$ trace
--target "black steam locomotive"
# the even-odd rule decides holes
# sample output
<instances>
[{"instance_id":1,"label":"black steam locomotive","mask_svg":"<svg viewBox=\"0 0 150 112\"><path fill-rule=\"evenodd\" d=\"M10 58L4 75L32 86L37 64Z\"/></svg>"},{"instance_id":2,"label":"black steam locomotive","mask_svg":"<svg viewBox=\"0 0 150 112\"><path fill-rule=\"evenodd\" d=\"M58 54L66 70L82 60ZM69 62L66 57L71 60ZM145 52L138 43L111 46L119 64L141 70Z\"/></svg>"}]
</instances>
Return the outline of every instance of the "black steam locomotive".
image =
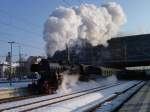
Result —
<instances>
[{"instance_id":1,"label":"black steam locomotive","mask_svg":"<svg viewBox=\"0 0 150 112\"><path fill-rule=\"evenodd\" d=\"M53 94L58 88L62 81L62 77L63 77L61 73L65 71L68 71L68 74L71 75L78 74L80 76L79 79L81 81L87 81L89 77L89 74L87 72L91 73L92 70L89 69L90 68L83 65L79 64L71 64L63 62L60 62L52 61L48 59L43 59L37 64L32 64L31 67L31 71L33 72L37 72L40 76L40 78L35 82L34 82L30 85L29 86L29 90L33 91L37 93ZM86 69L88 68L88 70Z\"/></svg>"},{"instance_id":2,"label":"black steam locomotive","mask_svg":"<svg viewBox=\"0 0 150 112\"><path fill-rule=\"evenodd\" d=\"M58 88L62 81L63 76L62 73L66 71L67 71L68 75L73 75L78 74L79 76L79 80L82 81L87 81L94 78L96 77L93 75L97 74L101 76L102 78L103 76L105 77L116 74L117 78L117 79L122 80L149 80L150 78L150 76L145 73L145 71L123 70L118 70L114 68L101 67L91 66L93 65L75 64L68 63L66 60L65 62L59 61L53 61L50 59L43 59L37 64L32 64L31 67L31 71L34 72L38 73L40 76L40 78L32 83L33 84L29 85L29 89L32 92L39 94L53 94Z\"/></svg>"},{"instance_id":3,"label":"black steam locomotive","mask_svg":"<svg viewBox=\"0 0 150 112\"><path fill-rule=\"evenodd\" d=\"M41 77L37 80L36 84L34 81L32 85L29 85L29 89L32 91L35 91L39 93L45 93L50 94L57 89L59 81L58 80L60 79L57 79L61 77L58 75L57 74L62 71L66 69L65 68L56 63L52 63L52 64L48 61L50 60L44 59L43 59L37 64L32 64L31 67L31 71L33 72L37 72L40 76Z\"/></svg>"}]
</instances>

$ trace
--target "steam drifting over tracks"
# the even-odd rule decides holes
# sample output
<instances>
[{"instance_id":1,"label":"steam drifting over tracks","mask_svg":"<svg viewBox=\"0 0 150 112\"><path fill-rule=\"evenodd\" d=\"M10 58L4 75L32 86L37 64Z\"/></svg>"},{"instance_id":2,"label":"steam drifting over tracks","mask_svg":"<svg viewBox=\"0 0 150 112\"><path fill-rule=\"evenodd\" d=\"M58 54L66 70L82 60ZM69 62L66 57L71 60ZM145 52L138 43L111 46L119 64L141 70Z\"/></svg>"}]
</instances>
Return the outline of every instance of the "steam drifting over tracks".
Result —
<instances>
[{"instance_id":1,"label":"steam drifting over tracks","mask_svg":"<svg viewBox=\"0 0 150 112\"><path fill-rule=\"evenodd\" d=\"M116 93L113 95L107 98L106 98L102 101L97 101L92 104L89 105L91 106L86 106L79 109L78 108L78 112L84 111L91 112L116 112L119 107L120 109L120 105L121 107L123 103L124 103L131 97L141 89L146 83L145 81L140 81L140 82L128 88L121 92L117 93Z\"/></svg>"},{"instance_id":2,"label":"steam drifting over tracks","mask_svg":"<svg viewBox=\"0 0 150 112\"><path fill-rule=\"evenodd\" d=\"M129 81L131 82L125 82L127 83L123 82L119 83L108 84L105 86L103 86L87 90L82 91L75 93L70 94L62 96L59 96L43 100L35 101L34 101L30 103L20 105L5 107L5 109L3 105L3 108L1 107L2 105L0 105L1 108L0 109L2 111L7 110L7 112L12 111L16 111L14 112L21 111L32 111L48 107L62 103L67 102L78 99L78 100L82 98L83 100L84 98L82 97L88 97L86 96L90 95L92 96L90 97L94 97L92 95L94 94L99 94L101 93L97 93L102 91L102 94L104 91L105 95L103 97L107 98L108 93L107 91L115 90L119 87L121 88L125 88L125 87L127 88L132 86L140 82ZM111 92L110 93L112 94L108 96L113 96L113 93Z\"/></svg>"},{"instance_id":3,"label":"steam drifting over tracks","mask_svg":"<svg viewBox=\"0 0 150 112\"><path fill-rule=\"evenodd\" d=\"M69 99L69 98L66 100L60 101L53 104L49 104L44 106L41 106L41 107L28 110L29 111L46 111L48 110L53 112L54 111L61 112L63 111L68 112L72 111L77 112L82 112L86 110L87 109L86 106L88 107L92 105L93 106L92 104L96 102L95 101L105 102L106 101L109 99L114 97L116 92L119 93L123 91L131 88L131 87L140 83L139 81L130 81L125 83L119 84L117 84L113 86L104 88L96 91L95 92L91 92L87 94L81 95L80 96Z\"/></svg>"}]
</instances>

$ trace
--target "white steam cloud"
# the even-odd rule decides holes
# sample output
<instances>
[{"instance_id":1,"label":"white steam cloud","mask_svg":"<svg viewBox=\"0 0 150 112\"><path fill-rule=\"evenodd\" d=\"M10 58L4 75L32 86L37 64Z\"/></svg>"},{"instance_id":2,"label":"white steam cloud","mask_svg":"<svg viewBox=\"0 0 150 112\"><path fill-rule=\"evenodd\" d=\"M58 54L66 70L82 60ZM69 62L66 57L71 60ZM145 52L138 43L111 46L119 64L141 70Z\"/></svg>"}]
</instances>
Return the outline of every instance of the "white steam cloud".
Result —
<instances>
[{"instance_id":1,"label":"white steam cloud","mask_svg":"<svg viewBox=\"0 0 150 112\"><path fill-rule=\"evenodd\" d=\"M84 4L78 7L69 7L71 8L60 7L55 10L54 10L45 23L44 30L44 39L46 42L46 46L47 54L51 56L58 50L64 50L65 48L66 43L79 42L75 40L81 39L85 39L86 40L94 46L101 44L105 46L107 46L107 40L111 39L112 37L116 35L120 27L124 22L125 24L126 19L125 15L120 5L113 2L114 3L109 3L98 7L94 5L90 4Z\"/></svg>"},{"instance_id":2,"label":"white steam cloud","mask_svg":"<svg viewBox=\"0 0 150 112\"><path fill-rule=\"evenodd\" d=\"M61 84L57 90L57 94L67 94L80 91L87 90L93 88L100 87L98 86L111 83L115 83L119 81L117 79L115 75L115 74L106 78L103 78L99 75L92 77L95 79L90 79L90 80L86 82L87 81L79 81L79 79L80 75L78 74L74 74L70 75L68 71L66 71L60 74L64 77L62 77L62 81Z\"/></svg>"},{"instance_id":3,"label":"white steam cloud","mask_svg":"<svg viewBox=\"0 0 150 112\"><path fill-rule=\"evenodd\" d=\"M71 93L73 88L77 86L78 85L76 85L79 79L79 74L73 74L71 75L67 72L69 71L66 71L63 73L60 74L64 77L62 77L62 82L58 90L57 89L57 93L61 93L62 94L67 93Z\"/></svg>"}]
</instances>

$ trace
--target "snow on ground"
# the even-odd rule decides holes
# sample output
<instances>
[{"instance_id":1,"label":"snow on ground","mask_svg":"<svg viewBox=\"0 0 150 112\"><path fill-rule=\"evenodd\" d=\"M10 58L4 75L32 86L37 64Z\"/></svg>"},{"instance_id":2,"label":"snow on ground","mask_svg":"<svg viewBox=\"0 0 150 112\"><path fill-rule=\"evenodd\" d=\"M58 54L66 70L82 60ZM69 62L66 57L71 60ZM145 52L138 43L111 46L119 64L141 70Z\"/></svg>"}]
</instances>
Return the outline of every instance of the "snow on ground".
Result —
<instances>
[{"instance_id":1,"label":"snow on ground","mask_svg":"<svg viewBox=\"0 0 150 112\"><path fill-rule=\"evenodd\" d=\"M79 82L79 80L76 84L72 85L72 88L70 85L69 89L71 89L70 93L65 93L59 92L60 90L57 91L57 94L42 96L43 97L38 97L24 100L13 102L2 104L0 104L0 109L7 108L7 107L11 107L19 105L28 104L30 103L39 101L48 99L56 97L63 95L77 92L93 88L106 85L109 85L113 83L118 82L114 76L110 76L112 77L105 79L107 78L96 78L96 80L92 80L88 82ZM111 79L111 83L110 81Z\"/></svg>"},{"instance_id":2,"label":"snow on ground","mask_svg":"<svg viewBox=\"0 0 150 112\"><path fill-rule=\"evenodd\" d=\"M130 87L138 82L139 81L129 81L131 82L124 83L120 85L116 86L103 90L93 93L91 93L87 95L81 96L77 98L69 100L55 104L53 104L49 106L44 107L39 109L34 110L33 112L79 112L78 108L82 107L83 106L87 105L98 100L101 101L102 101L107 97L111 96L112 95L116 92L120 92L124 90L129 87Z\"/></svg>"},{"instance_id":3,"label":"snow on ground","mask_svg":"<svg viewBox=\"0 0 150 112\"><path fill-rule=\"evenodd\" d=\"M10 87L10 83L8 82L0 83L0 90L9 89L13 89L18 88L27 87L29 83L30 84L33 82L30 81L28 82L13 82L11 86Z\"/></svg>"},{"instance_id":4,"label":"snow on ground","mask_svg":"<svg viewBox=\"0 0 150 112\"><path fill-rule=\"evenodd\" d=\"M111 76L106 78L102 77L104 78L100 77L96 77L95 80L91 80L87 82L83 82L82 80L82 82L77 80L78 79L74 76L68 77L68 76L64 79L66 80L62 82L65 82L63 83L62 84L57 91L57 94L67 94L73 92L81 91L83 90L92 88L100 86L101 84L105 84L118 82L115 76Z\"/></svg>"},{"instance_id":5,"label":"snow on ground","mask_svg":"<svg viewBox=\"0 0 150 112\"><path fill-rule=\"evenodd\" d=\"M136 81L117 81L115 77L113 76L112 76L108 78L96 78L96 80L92 80L88 82L80 82L78 81L72 85L69 86L68 89L72 90L68 92L73 93L80 91L85 90L92 88L99 87L97 86L111 85L112 83L119 82L127 82L117 87L113 87L106 90L102 90L98 92L92 93L88 95L79 97L79 98L74 99L63 102L62 102L48 106L34 111L45 112L64 112L71 112L69 111L74 110L82 106L84 106L88 104L97 100L104 100L104 98L108 97L115 93L123 90L128 87L133 85L134 84L138 82ZM59 89L57 92L57 94L42 96L43 97L38 97L24 100L12 102L8 103L0 104L0 109L8 108L31 103L43 100L49 99L63 95L69 93L59 93Z\"/></svg>"}]
</instances>

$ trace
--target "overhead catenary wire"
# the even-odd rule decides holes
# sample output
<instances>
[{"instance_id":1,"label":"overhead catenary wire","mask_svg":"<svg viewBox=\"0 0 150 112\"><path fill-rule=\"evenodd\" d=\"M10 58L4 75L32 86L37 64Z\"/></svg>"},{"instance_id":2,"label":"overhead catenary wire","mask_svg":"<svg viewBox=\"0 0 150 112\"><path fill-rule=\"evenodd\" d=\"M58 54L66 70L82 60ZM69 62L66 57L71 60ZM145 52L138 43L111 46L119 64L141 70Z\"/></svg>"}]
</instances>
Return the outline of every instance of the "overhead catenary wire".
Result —
<instances>
[{"instance_id":1,"label":"overhead catenary wire","mask_svg":"<svg viewBox=\"0 0 150 112\"><path fill-rule=\"evenodd\" d=\"M24 46L33 48L41 50L44 50L42 48L34 46L29 44L21 43L16 42L16 44L18 44Z\"/></svg>"},{"instance_id":2,"label":"overhead catenary wire","mask_svg":"<svg viewBox=\"0 0 150 112\"><path fill-rule=\"evenodd\" d=\"M8 16L10 20L10 22L4 22L0 21L0 24L3 25L14 28L21 31L36 35L36 36L40 36L42 35L38 33L30 30L28 30L24 28L14 25L12 20L14 17L14 20L18 20L23 21L21 22L27 24L28 22L28 26L32 26L31 25L35 27L35 28L39 28L42 26L38 25L35 25L35 24L31 22L26 19L22 18L12 15L11 15L7 12L1 9L0 8L0 13L1 13Z\"/></svg>"},{"instance_id":3,"label":"overhead catenary wire","mask_svg":"<svg viewBox=\"0 0 150 112\"><path fill-rule=\"evenodd\" d=\"M44 50L42 48L32 45L20 42L16 41L15 40L16 44L21 45L28 47L29 47L37 49ZM0 42L7 43L9 42L7 41L15 41L9 38L6 38L9 40L6 40L0 39ZM4 35L5 33L8 37L8 35L12 35L11 34L4 32ZM3 33L3 32L0 32L1 33Z\"/></svg>"},{"instance_id":4,"label":"overhead catenary wire","mask_svg":"<svg viewBox=\"0 0 150 112\"><path fill-rule=\"evenodd\" d=\"M8 55L0 55L0 57L6 57ZM18 55L11 55L14 57L18 57Z\"/></svg>"},{"instance_id":5,"label":"overhead catenary wire","mask_svg":"<svg viewBox=\"0 0 150 112\"><path fill-rule=\"evenodd\" d=\"M62 0L67 6L71 6L71 4L73 1L74 0L70 0L70 3L69 0ZM79 5L80 5L84 2L81 0L75 0L78 1Z\"/></svg>"},{"instance_id":6,"label":"overhead catenary wire","mask_svg":"<svg viewBox=\"0 0 150 112\"><path fill-rule=\"evenodd\" d=\"M39 25L38 25L30 21L25 18L16 16L8 13L7 11L0 9L0 13L6 15L11 19L15 19L16 21L16 19L23 22L33 26L36 28L39 28L41 26Z\"/></svg>"},{"instance_id":7,"label":"overhead catenary wire","mask_svg":"<svg viewBox=\"0 0 150 112\"><path fill-rule=\"evenodd\" d=\"M9 12L2 9L0 9L0 15L3 15L5 18L7 15L7 19L6 17L4 22L3 20L5 19L0 19L0 25L3 26L9 27L19 31L22 31L26 33L26 34L30 34L35 35L31 38L23 38L24 41L24 39L26 40L30 40L30 42L36 41L36 43L39 43L39 41L37 41L41 39L35 39L32 38L36 36L36 38L38 37L42 37L42 34L38 33L42 31L36 32L38 31L33 31L33 28L31 31L30 29L34 27L36 29L41 30L41 25L36 24L29 20L28 20L25 18L18 16L16 16L11 13L9 13ZM24 47L26 47L34 49L41 51L43 51L44 50L45 52L44 48L42 47L38 47L35 45L30 44L22 42L22 39L21 42L15 37L17 36L12 34L12 33L0 31L0 34L2 34L0 40L1 44L2 43L8 44L9 41L15 41L15 44L20 45ZM17 21L22 24L28 27L26 27L26 28L22 26L18 25L20 24L15 24L16 22ZM18 38L22 37L24 36L19 36L17 35ZM13 36L15 39L12 40ZM3 34L4 36L4 37L2 36ZM5 39L2 38L6 37L5 38ZM31 36L26 36L29 37Z\"/></svg>"},{"instance_id":8,"label":"overhead catenary wire","mask_svg":"<svg viewBox=\"0 0 150 112\"><path fill-rule=\"evenodd\" d=\"M2 22L0 22L1 25L6 25L4 26L12 27L18 30L26 32L29 34L29 33L32 34L36 35L36 37L39 36L41 36L41 34L39 34L36 32L31 31L21 27L17 26L13 24L11 23L13 22L8 23ZM10 19L12 19L12 17L16 19L17 18L18 19L18 17L14 16L15 15L11 15L5 11L0 9L0 13L2 13L9 16ZM33 23L23 18L20 18L19 16L19 20L23 21L24 22L29 23L29 25L32 25L37 27L39 25L31 24ZM42 48L38 48L32 45L27 44L23 43L21 43L17 42L17 43L25 45L26 47L30 47L29 46L33 48L40 49ZM8 36L12 36L13 35L5 32L1 32L0 30L0 34L1 33L8 37ZM9 41L13 39L7 38ZM2 42L6 42L7 41L1 40ZM32 40L33 41L32 39L30 38L26 38ZM39 42L35 39L34 42L35 41Z\"/></svg>"},{"instance_id":9,"label":"overhead catenary wire","mask_svg":"<svg viewBox=\"0 0 150 112\"><path fill-rule=\"evenodd\" d=\"M68 1L64 0L63 1L66 5L71 6L71 5Z\"/></svg>"},{"instance_id":10,"label":"overhead catenary wire","mask_svg":"<svg viewBox=\"0 0 150 112\"><path fill-rule=\"evenodd\" d=\"M14 25L10 23L4 23L0 22L1 25L3 25L15 28L15 29L25 32L36 35L37 36L39 36L42 35L35 32L22 28Z\"/></svg>"},{"instance_id":11,"label":"overhead catenary wire","mask_svg":"<svg viewBox=\"0 0 150 112\"><path fill-rule=\"evenodd\" d=\"M22 21L20 22L28 24L28 26L32 26L31 25L35 27L36 28L42 27L41 26L34 23L22 17L19 17L11 14L4 10L0 9L0 14L7 15L9 17L10 21L10 22L7 23L3 22L4 23L0 22L0 24L10 27L12 27L18 30L25 32L27 32L27 34L33 34L37 36L35 37L39 36L37 37L42 37L42 35L36 32L29 30L26 29L18 26L14 25L12 19ZM0 31L0 33L1 33L6 36L12 36L14 35L4 32ZM33 39L29 38L23 38L25 39L29 39L33 41ZM36 38L34 41L37 41L38 42ZM8 38L6 38L10 40L12 39Z\"/></svg>"},{"instance_id":12,"label":"overhead catenary wire","mask_svg":"<svg viewBox=\"0 0 150 112\"><path fill-rule=\"evenodd\" d=\"M82 0L78 0L80 5L82 4Z\"/></svg>"},{"instance_id":13,"label":"overhead catenary wire","mask_svg":"<svg viewBox=\"0 0 150 112\"><path fill-rule=\"evenodd\" d=\"M42 51L43 52L44 50L45 52L44 47L39 47L29 44L28 44L21 42L15 41L15 44L17 44L13 46L18 48L18 45L24 47L22 48L28 47L26 48L31 48L37 50L41 52ZM10 40L5 40L7 39L3 40L5 39L0 39L0 43L8 44L9 41L14 41L12 39ZM0 58L4 58L5 57L0 57ZM45 54L44 52L43 54ZM23 53L22 55L24 55Z\"/></svg>"},{"instance_id":14,"label":"overhead catenary wire","mask_svg":"<svg viewBox=\"0 0 150 112\"><path fill-rule=\"evenodd\" d=\"M1 34L10 41L13 39L11 38L9 37L17 37L15 35L14 35L10 33L0 31L0 35ZM27 37L30 37L30 38L23 38L24 41L24 39L28 41L33 41L33 38L32 40L31 37L29 36ZM35 42L39 42L38 39L34 39L34 42L37 41ZM22 37L23 36L17 36L18 37ZM14 39L14 41L15 41L15 40Z\"/></svg>"},{"instance_id":15,"label":"overhead catenary wire","mask_svg":"<svg viewBox=\"0 0 150 112\"><path fill-rule=\"evenodd\" d=\"M32 45L23 43L15 42L17 44L23 46L32 48L40 50L40 51L43 50L43 49ZM8 41L6 40L5 40L0 39L0 42L7 43L8 45Z\"/></svg>"}]
</instances>

